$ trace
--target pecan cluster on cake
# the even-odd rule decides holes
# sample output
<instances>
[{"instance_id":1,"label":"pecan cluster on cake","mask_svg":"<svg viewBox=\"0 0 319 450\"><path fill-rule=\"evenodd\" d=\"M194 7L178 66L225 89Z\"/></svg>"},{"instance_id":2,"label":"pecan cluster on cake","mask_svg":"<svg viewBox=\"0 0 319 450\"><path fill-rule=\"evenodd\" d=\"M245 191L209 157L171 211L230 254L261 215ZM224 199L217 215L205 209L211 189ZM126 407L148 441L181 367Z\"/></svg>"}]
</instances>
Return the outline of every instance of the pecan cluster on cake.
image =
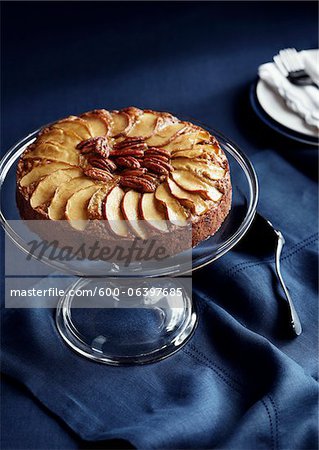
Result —
<instances>
[{"instance_id":1,"label":"pecan cluster on cake","mask_svg":"<svg viewBox=\"0 0 319 450\"><path fill-rule=\"evenodd\" d=\"M119 111L95 110L78 116L71 116L61 120L42 130L37 138L20 157L17 173L17 202L23 219L67 220L71 228L84 232L89 221L105 220L115 238L139 237L145 240L154 228L159 233L170 233L170 224L176 227L182 227L184 223L191 222L193 246L215 233L226 218L231 206L231 184L228 162L215 137L199 126L181 120L168 113L130 107Z\"/></svg>"}]
</instances>

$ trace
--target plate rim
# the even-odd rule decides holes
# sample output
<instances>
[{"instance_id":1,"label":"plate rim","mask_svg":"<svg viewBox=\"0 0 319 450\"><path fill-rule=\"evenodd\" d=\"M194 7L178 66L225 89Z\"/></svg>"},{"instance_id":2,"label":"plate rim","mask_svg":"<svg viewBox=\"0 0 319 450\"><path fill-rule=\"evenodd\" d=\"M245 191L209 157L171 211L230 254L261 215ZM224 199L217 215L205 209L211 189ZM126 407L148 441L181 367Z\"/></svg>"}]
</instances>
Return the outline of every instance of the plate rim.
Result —
<instances>
[{"instance_id":1,"label":"plate rim","mask_svg":"<svg viewBox=\"0 0 319 450\"><path fill-rule=\"evenodd\" d=\"M319 143L319 138L309 136L299 132L293 130L281 124L271 117L262 107L258 99L257 94L257 86L260 80L258 76L250 87L250 92L249 94L252 107L257 116L267 125L278 133L295 141L303 143L314 147L318 147Z\"/></svg>"}]
</instances>

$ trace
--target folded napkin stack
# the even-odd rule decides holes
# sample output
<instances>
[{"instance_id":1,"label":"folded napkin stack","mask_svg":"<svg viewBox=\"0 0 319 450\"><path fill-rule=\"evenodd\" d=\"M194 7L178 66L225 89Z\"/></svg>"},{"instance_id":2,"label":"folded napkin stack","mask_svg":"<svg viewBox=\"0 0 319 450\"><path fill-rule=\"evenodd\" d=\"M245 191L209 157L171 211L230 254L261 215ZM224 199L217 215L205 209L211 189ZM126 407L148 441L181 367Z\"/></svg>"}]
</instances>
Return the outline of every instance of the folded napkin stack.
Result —
<instances>
[{"instance_id":1,"label":"folded napkin stack","mask_svg":"<svg viewBox=\"0 0 319 450\"><path fill-rule=\"evenodd\" d=\"M288 107L304 119L306 123L319 129L319 88L315 86L299 86L292 84L274 62L262 64L259 68L258 73L260 78L278 94L284 99ZM299 52L299 55L304 65L305 71L309 74L315 84L316 83L319 87L319 50L308 50Z\"/></svg>"}]
</instances>

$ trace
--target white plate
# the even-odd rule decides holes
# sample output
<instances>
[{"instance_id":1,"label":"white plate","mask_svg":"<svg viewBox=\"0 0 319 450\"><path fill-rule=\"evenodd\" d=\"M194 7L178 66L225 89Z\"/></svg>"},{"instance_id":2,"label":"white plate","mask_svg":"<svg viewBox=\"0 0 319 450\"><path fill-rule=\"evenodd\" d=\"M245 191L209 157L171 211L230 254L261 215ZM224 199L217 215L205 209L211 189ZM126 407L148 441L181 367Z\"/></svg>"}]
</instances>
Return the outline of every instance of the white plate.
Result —
<instances>
[{"instance_id":1,"label":"white plate","mask_svg":"<svg viewBox=\"0 0 319 450\"><path fill-rule=\"evenodd\" d=\"M318 137L318 132L315 127L312 127L306 124L302 118L289 109L282 97L274 92L262 79L257 82L256 93L258 101L263 110L274 120L278 123L295 132L315 138Z\"/></svg>"}]
</instances>

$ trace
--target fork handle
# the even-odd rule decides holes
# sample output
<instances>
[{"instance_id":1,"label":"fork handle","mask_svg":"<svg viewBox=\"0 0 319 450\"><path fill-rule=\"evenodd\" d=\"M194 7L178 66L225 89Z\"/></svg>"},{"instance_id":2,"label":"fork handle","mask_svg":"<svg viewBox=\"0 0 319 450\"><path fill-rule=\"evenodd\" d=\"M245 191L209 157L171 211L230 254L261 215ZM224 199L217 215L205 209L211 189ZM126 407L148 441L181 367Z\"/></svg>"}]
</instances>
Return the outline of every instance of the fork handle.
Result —
<instances>
[{"instance_id":1,"label":"fork handle","mask_svg":"<svg viewBox=\"0 0 319 450\"><path fill-rule=\"evenodd\" d=\"M303 77L297 77L288 75L288 77L287 77L290 82L296 85L303 86L312 86L317 88L318 89L319 89L318 85L312 81L308 75L307 75Z\"/></svg>"},{"instance_id":2,"label":"fork handle","mask_svg":"<svg viewBox=\"0 0 319 450\"><path fill-rule=\"evenodd\" d=\"M298 315L296 311L291 297L287 287L286 286L281 273L280 260L282 249L284 245L285 241L283 236L280 231L276 230L276 232L278 239L277 243L275 263L276 263L276 269L277 275L281 285L286 297L287 302L289 309L290 321L292 329L295 335L298 336L302 333L302 328L300 320Z\"/></svg>"}]
</instances>

